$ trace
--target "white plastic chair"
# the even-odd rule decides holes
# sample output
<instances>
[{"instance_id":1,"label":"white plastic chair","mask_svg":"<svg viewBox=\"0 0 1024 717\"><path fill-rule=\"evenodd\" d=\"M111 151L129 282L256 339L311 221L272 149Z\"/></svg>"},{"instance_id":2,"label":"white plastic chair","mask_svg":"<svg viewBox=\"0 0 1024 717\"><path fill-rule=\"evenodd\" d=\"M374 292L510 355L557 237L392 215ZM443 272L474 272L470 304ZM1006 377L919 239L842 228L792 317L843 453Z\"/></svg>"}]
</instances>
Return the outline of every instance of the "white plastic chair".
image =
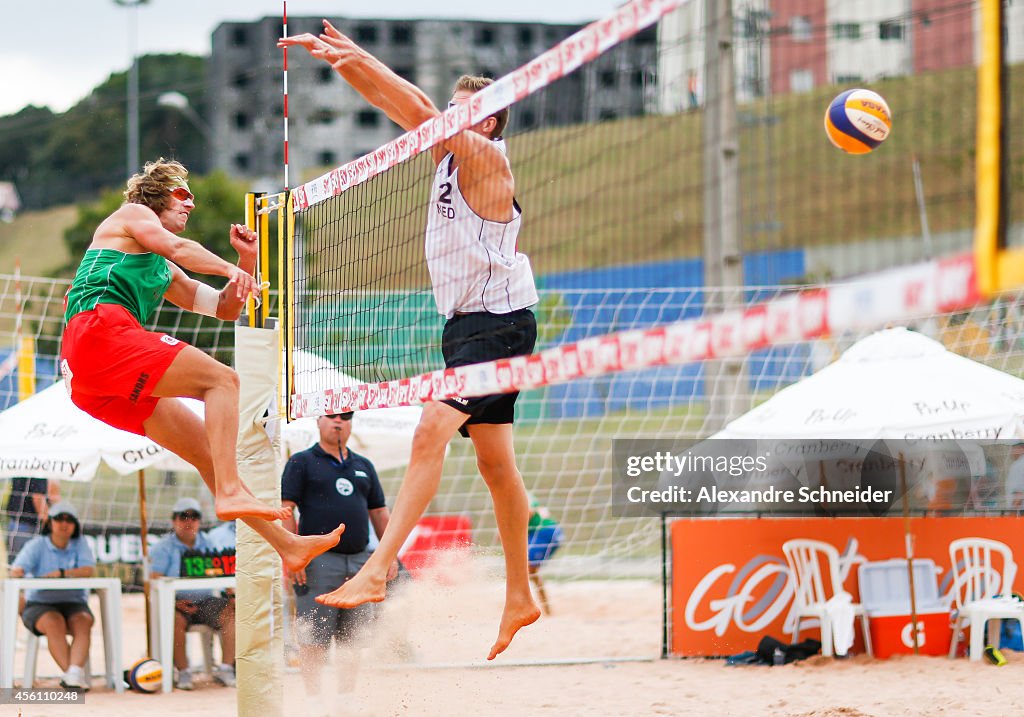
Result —
<instances>
[{"instance_id":1,"label":"white plastic chair","mask_svg":"<svg viewBox=\"0 0 1024 717\"><path fill-rule=\"evenodd\" d=\"M989 623L989 644L995 644L1002 618L1024 620L1024 604L1009 596L1017 570L1012 551L1005 543L985 538L963 538L951 541L949 548L953 578L953 594L957 612L949 654L950 659L956 656L961 629L970 624L969 660L981 661L985 645L985 624ZM1000 557L1001 567L992 559L996 556Z\"/></svg>"},{"instance_id":2,"label":"white plastic chair","mask_svg":"<svg viewBox=\"0 0 1024 717\"><path fill-rule=\"evenodd\" d=\"M832 656L834 644L831 622L826 615L826 602L837 594L845 592L839 572L839 552L832 544L810 539L794 539L783 543L783 549L794 585L794 602L796 621L792 641L793 645L799 641L801 620L815 618L819 620L823 656ZM860 617L865 647L869 656L873 654L866 612L860 603L851 603L855 615Z\"/></svg>"},{"instance_id":3,"label":"white plastic chair","mask_svg":"<svg viewBox=\"0 0 1024 717\"><path fill-rule=\"evenodd\" d=\"M40 645L47 638L38 636L30 630L26 629L28 635L25 642L25 660L22 681L22 689L33 689L36 675L37 662ZM85 685L91 685L92 680L91 667L90 665L91 659L87 659L84 667L85 681ZM105 672L102 676L106 677Z\"/></svg>"},{"instance_id":4,"label":"white plastic chair","mask_svg":"<svg viewBox=\"0 0 1024 717\"><path fill-rule=\"evenodd\" d=\"M199 624L189 626L186 630L186 639L188 633L197 633L201 642L203 658L205 663L202 667L207 675L212 675L217 664L214 660L213 653L213 644L216 631L212 628L206 625ZM190 664L190 670L193 665Z\"/></svg>"}]
</instances>

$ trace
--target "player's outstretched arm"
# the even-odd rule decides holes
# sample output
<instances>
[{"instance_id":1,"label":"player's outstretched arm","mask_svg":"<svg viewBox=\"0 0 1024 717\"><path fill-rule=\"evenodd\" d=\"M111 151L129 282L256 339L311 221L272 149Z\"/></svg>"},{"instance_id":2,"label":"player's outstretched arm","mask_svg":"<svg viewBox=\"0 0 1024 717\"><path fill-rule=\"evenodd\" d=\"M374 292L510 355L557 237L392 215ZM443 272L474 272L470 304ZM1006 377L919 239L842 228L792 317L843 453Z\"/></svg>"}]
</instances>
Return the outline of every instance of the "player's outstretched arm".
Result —
<instances>
[{"instance_id":1,"label":"player's outstretched arm","mask_svg":"<svg viewBox=\"0 0 1024 717\"><path fill-rule=\"evenodd\" d=\"M150 208L137 204L125 204L118 211L117 216L122 220L124 233L144 249L162 256L185 269L199 273L220 276L237 281L246 292L252 292L255 288L255 281L250 274L248 283L239 274L244 272L207 249L197 242L177 235L165 229L156 215Z\"/></svg>"}]
</instances>

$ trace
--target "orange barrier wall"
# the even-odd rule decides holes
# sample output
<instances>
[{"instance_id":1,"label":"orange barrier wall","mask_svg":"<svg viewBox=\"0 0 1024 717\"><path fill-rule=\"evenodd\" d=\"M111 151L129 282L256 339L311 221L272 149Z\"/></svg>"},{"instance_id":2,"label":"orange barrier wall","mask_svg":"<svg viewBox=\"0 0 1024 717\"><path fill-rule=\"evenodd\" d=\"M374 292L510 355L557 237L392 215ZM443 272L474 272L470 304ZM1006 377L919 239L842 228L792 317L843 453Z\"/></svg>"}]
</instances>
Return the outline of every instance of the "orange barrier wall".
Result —
<instances>
[{"instance_id":1,"label":"orange barrier wall","mask_svg":"<svg viewBox=\"0 0 1024 717\"><path fill-rule=\"evenodd\" d=\"M860 563L905 556L903 518L814 518L800 519L679 519L671 525L672 574L671 621L672 632L670 651L679 656L728 655L755 649L760 638L768 633L788 643L794 623L790 614L793 592L781 544L790 539L805 538L831 542L841 553L845 589L858 599L857 568ZM948 546L951 540L963 537L984 537L1002 541L1012 548L1018 564L1024 559L1024 517L972 518L943 518L911 518L915 557L932 559L943 570L939 578L939 595L950 595L951 582ZM821 637L816 627L802 628L801 639Z\"/></svg>"}]
</instances>

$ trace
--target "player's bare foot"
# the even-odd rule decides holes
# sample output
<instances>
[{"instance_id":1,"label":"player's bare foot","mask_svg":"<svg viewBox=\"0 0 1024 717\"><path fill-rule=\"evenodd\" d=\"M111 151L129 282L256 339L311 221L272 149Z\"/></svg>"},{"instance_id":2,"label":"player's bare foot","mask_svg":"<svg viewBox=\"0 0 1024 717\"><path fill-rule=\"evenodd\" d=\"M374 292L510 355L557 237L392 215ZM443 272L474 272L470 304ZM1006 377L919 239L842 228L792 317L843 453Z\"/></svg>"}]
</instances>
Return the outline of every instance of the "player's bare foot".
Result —
<instances>
[{"instance_id":1,"label":"player's bare foot","mask_svg":"<svg viewBox=\"0 0 1024 717\"><path fill-rule=\"evenodd\" d=\"M384 600L386 593L386 572L378 576L369 574L364 567L357 574L334 591L317 596L315 601L325 605L338 608L352 608L368 602L380 602Z\"/></svg>"},{"instance_id":2,"label":"player's bare foot","mask_svg":"<svg viewBox=\"0 0 1024 717\"><path fill-rule=\"evenodd\" d=\"M333 531L324 535L296 536L279 552L287 570L292 573L304 569L312 559L325 552L336 545L345 529L344 523Z\"/></svg>"},{"instance_id":3,"label":"player's bare foot","mask_svg":"<svg viewBox=\"0 0 1024 717\"><path fill-rule=\"evenodd\" d=\"M233 494L219 494L215 496L215 511L218 518L223 521L245 518L256 518L270 521L286 519L292 515L292 509L283 507L275 508L265 504L246 492L241 492Z\"/></svg>"},{"instance_id":4,"label":"player's bare foot","mask_svg":"<svg viewBox=\"0 0 1024 717\"><path fill-rule=\"evenodd\" d=\"M506 603L499 628L498 638L491 648L488 660L492 660L506 649L519 629L535 622L541 615L540 609L530 598L520 603Z\"/></svg>"}]
</instances>

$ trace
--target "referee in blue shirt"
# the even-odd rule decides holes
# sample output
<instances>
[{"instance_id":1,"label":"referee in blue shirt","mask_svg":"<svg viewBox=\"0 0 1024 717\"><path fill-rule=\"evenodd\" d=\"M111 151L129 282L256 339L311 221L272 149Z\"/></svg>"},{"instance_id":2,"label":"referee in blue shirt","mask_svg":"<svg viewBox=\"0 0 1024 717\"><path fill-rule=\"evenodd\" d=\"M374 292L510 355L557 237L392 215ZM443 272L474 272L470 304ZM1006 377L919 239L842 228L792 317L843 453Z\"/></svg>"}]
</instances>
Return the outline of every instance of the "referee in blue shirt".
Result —
<instances>
[{"instance_id":1,"label":"referee in blue shirt","mask_svg":"<svg viewBox=\"0 0 1024 717\"><path fill-rule=\"evenodd\" d=\"M295 454L287 462L282 479L282 505L293 510L293 518L284 522L285 528L301 535L317 535L329 533L342 521L345 530L336 546L311 561L305 569L292 574L296 596L297 630L306 689L311 696L320 692L320 671L333 640L348 641L373 619L372 603L347 610L325 606L314 601L316 596L335 589L355 575L371 554L367 549L371 524L378 537L384 534L389 518L384 492L374 467L368 459L349 450L346 445L351 434L353 414L349 412L317 417L319 441L311 447ZM389 581L398 573L397 560L389 572ZM295 508L299 513L297 524L294 515Z\"/></svg>"}]
</instances>

